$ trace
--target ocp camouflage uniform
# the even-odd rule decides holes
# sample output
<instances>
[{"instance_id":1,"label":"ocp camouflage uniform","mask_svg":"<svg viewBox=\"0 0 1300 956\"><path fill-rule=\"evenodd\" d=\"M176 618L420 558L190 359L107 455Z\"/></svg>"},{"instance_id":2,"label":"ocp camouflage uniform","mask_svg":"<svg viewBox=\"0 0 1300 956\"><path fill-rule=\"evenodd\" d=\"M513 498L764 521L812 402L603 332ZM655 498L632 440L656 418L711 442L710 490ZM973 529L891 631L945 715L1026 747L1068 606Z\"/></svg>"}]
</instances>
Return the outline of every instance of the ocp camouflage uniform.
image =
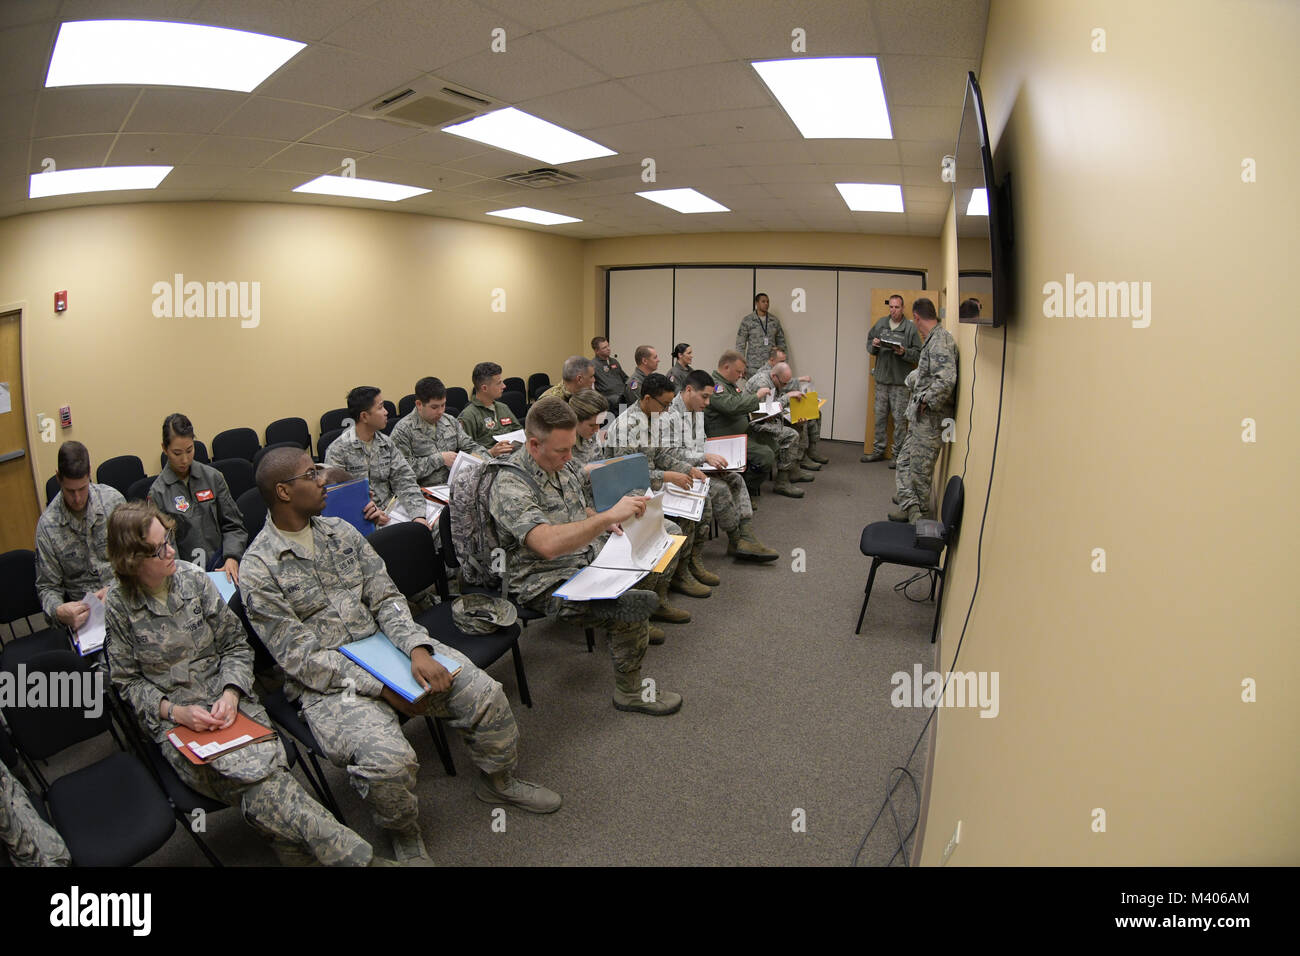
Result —
<instances>
[{"instance_id":1,"label":"ocp camouflage uniform","mask_svg":"<svg viewBox=\"0 0 1300 956\"><path fill-rule=\"evenodd\" d=\"M62 838L54 828L41 817L29 799L27 791L4 763L0 761L0 843L4 844L14 865L18 867L53 866L68 866L71 862L70 854Z\"/></svg>"},{"instance_id":2,"label":"ocp camouflage uniform","mask_svg":"<svg viewBox=\"0 0 1300 956\"><path fill-rule=\"evenodd\" d=\"M404 832L417 827L418 804L414 789L419 763L400 726L398 712L381 698L383 684L337 650L381 630L407 656L420 646L457 660L462 666L448 691L423 697L428 713L447 719L459 732L475 763L487 773L513 769L517 761L518 728L501 686L459 652L440 644L412 620L406 601L387 573L382 559L353 527L340 519L312 517L310 547L287 536L269 520L246 553L239 582L250 622L286 673L286 695L301 702L303 714L326 755L338 766L346 768L355 791L366 801L379 827Z\"/></svg>"},{"instance_id":3,"label":"ocp camouflage uniform","mask_svg":"<svg viewBox=\"0 0 1300 956\"><path fill-rule=\"evenodd\" d=\"M349 425L341 435L328 446L324 462L326 466L338 467L350 473L354 479L368 478L371 502L383 510L395 496L408 517L412 519L425 517L426 511L425 500L416 479L414 471L390 438L381 432L375 432L370 443L362 442L356 434L355 425Z\"/></svg>"},{"instance_id":4,"label":"ocp camouflage uniform","mask_svg":"<svg viewBox=\"0 0 1300 956\"><path fill-rule=\"evenodd\" d=\"M780 415L769 419L749 424L751 434L763 436L775 445L778 470L786 470L801 458L806 447L806 437L801 443L801 432L785 423ZM759 389L765 387L771 391L766 401L779 401L784 411L789 409L789 399L782 397L782 390L774 383L772 367L765 365L745 382L745 391L756 395Z\"/></svg>"},{"instance_id":5,"label":"ocp camouflage uniform","mask_svg":"<svg viewBox=\"0 0 1300 956\"><path fill-rule=\"evenodd\" d=\"M916 383L907 412L911 425L897 462L896 482L899 510L913 517L928 512L934 469L942 442L943 420L955 413L956 388L958 369L958 351L953 335L941 326L936 326L925 342L919 357Z\"/></svg>"},{"instance_id":6,"label":"ocp camouflage uniform","mask_svg":"<svg viewBox=\"0 0 1300 956\"><path fill-rule=\"evenodd\" d=\"M901 319L899 328L893 331L905 338L904 353L901 357L889 347L872 345L873 339L890 330L889 315L878 320L867 333L867 349L869 354L877 356L875 367L871 372L875 387L873 454L884 454L885 450L888 417L892 415L894 422L894 446L896 459L901 453L909 426L905 412L909 399L909 391L904 383L905 377L918 362L922 346L920 334L913 322L906 318Z\"/></svg>"},{"instance_id":7,"label":"ocp camouflage uniform","mask_svg":"<svg viewBox=\"0 0 1300 956\"><path fill-rule=\"evenodd\" d=\"M772 347L777 347L789 353L783 328L779 319L769 311L766 318L760 318L755 311L743 318L737 332L735 350L744 355L749 370L756 370L766 365Z\"/></svg>"},{"instance_id":8,"label":"ocp camouflage uniform","mask_svg":"<svg viewBox=\"0 0 1300 956\"><path fill-rule=\"evenodd\" d=\"M222 473L209 465L194 460L186 480L179 479L168 462L149 489L149 498L165 513L183 518L187 533L177 536L176 549L178 559L202 566L206 569L215 569L227 559L240 560L249 539L242 515Z\"/></svg>"},{"instance_id":9,"label":"ocp camouflage uniform","mask_svg":"<svg viewBox=\"0 0 1300 956\"><path fill-rule=\"evenodd\" d=\"M107 518L114 508L125 500L112 486L90 483L86 508L80 516L68 511L62 493L57 495L41 515L36 528L35 551L36 587L42 608L49 619L55 622L58 605L81 600L86 594L113 585L115 578L106 553Z\"/></svg>"},{"instance_id":10,"label":"ocp camouflage uniform","mask_svg":"<svg viewBox=\"0 0 1300 956\"><path fill-rule=\"evenodd\" d=\"M580 468L569 461L555 474L546 474L524 448L517 449L506 461L515 467L502 467L492 487L489 506L501 545L507 553L510 592L519 602L552 618L584 626L607 628L610 652L616 675L638 674L648 645L648 618L657 603L656 595L644 593L656 588L660 575L649 574L617 599L571 602L552 596L555 589L595 559L607 537L602 534L578 552L545 559L523 544L528 533L540 524L559 525L587 520L587 508L595 508L589 487ZM534 479L536 490L519 472L520 468Z\"/></svg>"},{"instance_id":11,"label":"ocp camouflage uniform","mask_svg":"<svg viewBox=\"0 0 1300 956\"><path fill-rule=\"evenodd\" d=\"M660 417L660 440L677 442L684 462L701 469L705 464L705 448L704 415L690 413L679 394ZM722 531L728 534L738 528L741 522L752 518L753 512L750 497L741 474L737 472L710 473L709 506ZM710 519L706 512L700 523L707 524Z\"/></svg>"},{"instance_id":12,"label":"ocp camouflage uniform","mask_svg":"<svg viewBox=\"0 0 1300 956\"><path fill-rule=\"evenodd\" d=\"M555 397L567 402L573 396L567 389L563 381L553 385L542 393L538 398L538 400L545 397Z\"/></svg>"},{"instance_id":13,"label":"ocp camouflage uniform","mask_svg":"<svg viewBox=\"0 0 1300 956\"><path fill-rule=\"evenodd\" d=\"M435 425L423 420L417 408L398 422L391 435L392 442L408 463L419 485L430 486L448 483L449 467L443 462L442 453L463 451L473 453L480 450L478 445L472 440L456 417L445 411Z\"/></svg>"},{"instance_id":14,"label":"ocp camouflage uniform","mask_svg":"<svg viewBox=\"0 0 1300 956\"><path fill-rule=\"evenodd\" d=\"M512 410L502 402L496 400L490 408L481 402L475 393L459 416L460 423L472 440L483 449L490 449L497 441L499 436L521 429L525 423L516 419Z\"/></svg>"},{"instance_id":15,"label":"ocp camouflage uniform","mask_svg":"<svg viewBox=\"0 0 1300 956\"><path fill-rule=\"evenodd\" d=\"M283 862L297 862L305 847L311 857L325 865L366 865L373 855L369 845L315 801L290 774L284 750L278 739L250 745L196 767L166 738L177 725L159 716L160 704L165 697L174 708L195 705L209 710L228 687L240 693L239 712L266 727L272 726L264 709L252 696L252 652L239 619L221 597L215 585L198 567L178 561L164 601L144 592L132 597L118 584L106 596L107 657L114 686L135 713L141 726L182 780L200 793L238 808L246 821L269 839Z\"/></svg>"}]
</instances>

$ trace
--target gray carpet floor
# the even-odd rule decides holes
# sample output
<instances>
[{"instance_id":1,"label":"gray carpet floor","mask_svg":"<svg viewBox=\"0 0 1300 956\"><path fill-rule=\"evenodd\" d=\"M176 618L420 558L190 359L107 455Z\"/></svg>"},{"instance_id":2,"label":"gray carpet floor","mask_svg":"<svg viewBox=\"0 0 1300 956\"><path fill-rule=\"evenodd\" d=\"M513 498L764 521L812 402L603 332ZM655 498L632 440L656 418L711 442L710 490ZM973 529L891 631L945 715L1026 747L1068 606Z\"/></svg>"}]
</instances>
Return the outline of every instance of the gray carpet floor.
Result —
<instances>
[{"instance_id":1,"label":"gray carpet floor","mask_svg":"<svg viewBox=\"0 0 1300 956\"><path fill-rule=\"evenodd\" d=\"M706 565L723 579L708 600L672 595L673 602L695 616L689 625L665 625L667 644L649 649L643 674L686 698L681 712L665 719L617 712L611 707L612 668L602 635L589 655L581 630L537 621L526 630L522 645L534 707L521 705L508 655L491 672L504 685L521 729L520 776L549 786L565 797L561 811L542 818L509 808L494 828L493 808L474 799L471 784L476 770L454 732L451 745L459 775L446 776L422 720L405 724L421 763L418 789L425 842L438 865L847 865L881 804L892 768L907 760L927 712L891 706L892 673L936 666L929 638L935 605L910 602L892 588L912 573L901 567L881 566L861 636L853 635L869 564L857 546L863 525L887 517L895 474L883 463L861 464L858 444L822 442L831 462L806 485L803 501L776 496L765 484L755 519L756 533L783 557L768 565L741 564L725 556L726 537L708 543ZM233 810L208 817L206 839L227 865L272 865L276 858ZM391 849L338 768L325 770L349 824L386 856ZM180 828L145 865L204 866L204 857ZM899 840L887 810L862 853L861 864L886 865ZM906 783L894 795L904 833L917 816L916 798ZM908 767L922 790L928 748L923 741ZM795 548L805 555L806 571L793 571ZM929 589L919 580L909 592L922 599Z\"/></svg>"}]
</instances>

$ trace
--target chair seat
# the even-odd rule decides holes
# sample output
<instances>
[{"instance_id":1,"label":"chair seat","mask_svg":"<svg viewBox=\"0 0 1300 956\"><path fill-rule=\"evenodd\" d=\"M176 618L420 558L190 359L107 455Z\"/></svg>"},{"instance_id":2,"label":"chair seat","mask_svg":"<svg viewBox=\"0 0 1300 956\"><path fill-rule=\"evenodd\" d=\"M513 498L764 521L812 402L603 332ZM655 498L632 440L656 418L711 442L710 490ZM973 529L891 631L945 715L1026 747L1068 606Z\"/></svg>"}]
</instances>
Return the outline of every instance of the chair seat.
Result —
<instances>
[{"instance_id":1,"label":"chair seat","mask_svg":"<svg viewBox=\"0 0 1300 956\"><path fill-rule=\"evenodd\" d=\"M264 696L263 703L273 722L281 726L293 737L307 745L312 752L324 755L309 726L301 714L299 707L287 700L283 690L277 690Z\"/></svg>"},{"instance_id":2,"label":"chair seat","mask_svg":"<svg viewBox=\"0 0 1300 956\"><path fill-rule=\"evenodd\" d=\"M36 656L51 651L67 651L72 648L68 630L62 626L45 628L32 634L19 637L5 644L1 658L7 667L16 667L18 663L28 662Z\"/></svg>"},{"instance_id":3,"label":"chair seat","mask_svg":"<svg viewBox=\"0 0 1300 956\"><path fill-rule=\"evenodd\" d=\"M54 826L64 838L75 866L127 866L146 858L166 843L175 829L176 819L150 772L132 755L119 752L85 768L67 774L50 784L48 795Z\"/></svg>"},{"instance_id":4,"label":"chair seat","mask_svg":"<svg viewBox=\"0 0 1300 956\"><path fill-rule=\"evenodd\" d=\"M452 603L446 602L416 616L415 621L426 629L434 639L461 652L481 669L485 669L508 652L521 634L518 623L489 634L469 634L456 627L452 615Z\"/></svg>"},{"instance_id":5,"label":"chair seat","mask_svg":"<svg viewBox=\"0 0 1300 956\"><path fill-rule=\"evenodd\" d=\"M162 748L173 746L169 743L152 744L145 742L143 749L148 760L157 773L165 794L170 802L178 809L187 814L196 809L201 809L206 813L220 811L228 806L224 803L209 797L193 789L181 779L162 752Z\"/></svg>"},{"instance_id":6,"label":"chair seat","mask_svg":"<svg viewBox=\"0 0 1300 956\"><path fill-rule=\"evenodd\" d=\"M915 547L915 526L909 523L886 521L872 523L863 528L859 547L863 554L869 557L878 557L887 562L921 568L938 568L941 552Z\"/></svg>"}]
</instances>

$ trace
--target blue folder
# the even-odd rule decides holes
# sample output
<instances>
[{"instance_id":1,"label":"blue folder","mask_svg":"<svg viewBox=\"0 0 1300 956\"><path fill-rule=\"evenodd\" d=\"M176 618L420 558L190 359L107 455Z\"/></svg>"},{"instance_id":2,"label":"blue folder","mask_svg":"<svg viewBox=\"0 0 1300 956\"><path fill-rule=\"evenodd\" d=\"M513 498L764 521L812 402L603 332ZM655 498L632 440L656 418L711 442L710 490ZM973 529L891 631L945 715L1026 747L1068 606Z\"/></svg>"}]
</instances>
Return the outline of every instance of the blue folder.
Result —
<instances>
[{"instance_id":1,"label":"blue folder","mask_svg":"<svg viewBox=\"0 0 1300 956\"><path fill-rule=\"evenodd\" d=\"M224 571L207 571L207 575L213 582L216 586L223 600L228 603L235 593L236 585L230 581Z\"/></svg>"},{"instance_id":2,"label":"blue folder","mask_svg":"<svg viewBox=\"0 0 1300 956\"><path fill-rule=\"evenodd\" d=\"M367 504L371 502L369 483L367 477L327 487L327 497L322 516L342 518L351 524L364 536L369 536L375 529L374 523L364 518L363 513Z\"/></svg>"},{"instance_id":3,"label":"blue folder","mask_svg":"<svg viewBox=\"0 0 1300 956\"><path fill-rule=\"evenodd\" d=\"M369 637L343 646L339 649L341 653L360 666L406 700L413 703L428 692L414 678L411 671L412 662L409 656L396 647L381 630ZM454 677L463 665L449 657L435 653L432 657Z\"/></svg>"},{"instance_id":4,"label":"blue folder","mask_svg":"<svg viewBox=\"0 0 1300 956\"><path fill-rule=\"evenodd\" d=\"M650 470L646 454L636 453L607 460L604 464L589 473L596 512L602 512L614 506L623 497L632 492L646 492L650 486Z\"/></svg>"}]
</instances>

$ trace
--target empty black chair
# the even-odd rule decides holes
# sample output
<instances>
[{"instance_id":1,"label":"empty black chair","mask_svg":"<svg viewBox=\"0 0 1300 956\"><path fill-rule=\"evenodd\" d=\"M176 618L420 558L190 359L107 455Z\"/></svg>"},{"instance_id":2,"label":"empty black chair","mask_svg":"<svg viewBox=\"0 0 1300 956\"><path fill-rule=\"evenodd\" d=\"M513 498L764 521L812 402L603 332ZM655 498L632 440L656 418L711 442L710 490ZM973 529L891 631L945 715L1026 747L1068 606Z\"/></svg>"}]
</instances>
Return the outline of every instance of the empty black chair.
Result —
<instances>
[{"instance_id":1,"label":"empty black chair","mask_svg":"<svg viewBox=\"0 0 1300 956\"><path fill-rule=\"evenodd\" d=\"M527 413L528 406L528 402L525 396L522 392L510 391L505 391L500 400L510 408L515 413L516 419L521 424L521 427Z\"/></svg>"},{"instance_id":2,"label":"empty black chair","mask_svg":"<svg viewBox=\"0 0 1300 956\"><path fill-rule=\"evenodd\" d=\"M208 451L205 445L201 440L194 439L194 460L207 464L211 464ZM167 457L165 451L160 454L160 467L167 465Z\"/></svg>"},{"instance_id":3,"label":"empty black chair","mask_svg":"<svg viewBox=\"0 0 1300 956\"><path fill-rule=\"evenodd\" d=\"M399 418L397 406L390 401L384 399L383 404L388 413L386 423L383 432L389 436L396 425Z\"/></svg>"},{"instance_id":4,"label":"empty black chair","mask_svg":"<svg viewBox=\"0 0 1300 956\"><path fill-rule=\"evenodd\" d=\"M527 389L524 381L521 377L513 376L502 379L505 391L518 391L522 393L526 393Z\"/></svg>"},{"instance_id":5,"label":"empty black chair","mask_svg":"<svg viewBox=\"0 0 1300 956\"><path fill-rule=\"evenodd\" d=\"M453 414L459 414L469 403L469 394L464 388L458 387L446 387L447 399L447 410Z\"/></svg>"},{"instance_id":6,"label":"empty black chair","mask_svg":"<svg viewBox=\"0 0 1300 956\"><path fill-rule=\"evenodd\" d=\"M399 418L407 416L410 412L414 410L416 399L415 393L411 393L402 397L398 404L398 414Z\"/></svg>"},{"instance_id":7,"label":"empty black chair","mask_svg":"<svg viewBox=\"0 0 1300 956\"><path fill-rule=\"evenodd\" d=\"M531 401L536 401L542 392L551 387L551 381L548 374L543 372L530 374L528 381L527 397Z\"/></svg>"},{"instance_id":8,"label":"empty black chair","mask_svg":"<svg viewBox=\"0 0 1300 956\"><path fill-rule=\"evenodd\" d=\"M964 500L964 487L960 476L954 476L947 482L940 511L942 523L946 530L945 546L941 552L916 547L915 524L888 521L871 523L863 529L859 546L863 554L873 559L864 593L864 598L855 634L860 632L877 569L882 562L924 569L932 572L930 599L937 599L931 642L935 643L940 614L944 579L953 542L961 524Z\"/></svg>"},{"instance_id":9,"label":"empty black chair","mask_svg":"<svg viewBox=\"0 0 1300 956\"><path fill-rule=\"evenodd\" d=\"M158 476L152 475L137 480L133 482L125 496L128 501L144 501L148 499L151 486Z\"/></svg>"},{"instance_id":10,"label":"empty black chair","mask_svg":"<svg viewBox=\"0 0 1300 956\"><path fill-rule=\"evenodd\" d=\"M66 650L70 648L69 631L61 625L32 629L29 619L39 615L43 626L44 618L35 585L35 554L32 550L19 549L0 554L0 626L7 628L9 641L4 648L6 653L20 653L26 657L52 650ZM30 633L19 636L15 626L21 620Z\"/></svg>"},{"instance_id":11,"label":"empty black chair","mask_svg":"<svg viewBox=\"0 0 1300 956\"><path fill-rule=\"evenodd\" d=\"M156 780L136 756L120 750L92 764L48 782L37 763L108 731L121 748L122 742L113 725L112 709L106 706L93 718L84 700L64 700L64 695L42 707L5 707L3 713L14 743L50 811L50 822L64 839L75 866L130 866L146 858L168 841L177 822ZM48 685L85 687L84 675L92 671L89 662L70 650L46 652L25 662L27 675L43 674ZM72 681L52 676L60 674L72 676Z\"/></svg>"},{"instance_id":12,"label":"empty black chair","mask_svg":"<svg viewBox=\"0 0 1300 956\"><path fill-rule=\"evenodd\" d=\"M96 470L96 483L108 484L126 496L132 484L145 476L142 462L138 457L130 455L112 457L101 463Z\"/></svg>"},{"instance_id":13,"label":"empty black chair","mask_svg":"<svg viewBox=\"0 0 1300 956\"><path fill-rule=\"evenodd\" d=\"M212 461L212 466L221 472L226 481L231 494L236 499L246 491L255 486L253 465L250 460L242 458L229 458Z\"/></svg>"},{"instance_id":14,"label":"empty black chair","mask_svg":"<svg viewBox=\"0 0 1300 956\"><path fill-rule=\"evenodd\" d=\"M345 429L341 428L336 428L327 432L323 432L318 441L318 445L317 460L323 462L329 445L343 433Z\"/></svg>"},{"instance_id":15,"label":"empty black chair","mask_svg":"<svg viewBox=\"0 0 1300 956\"><path fill-rule=\"evenodd\" d=\"M347 408L340 408L328 411L321 416L319 424L321 434L337 429L343 429L345 419L351 419Z\"/></svg>"},{"instance_id":16,"label":"empty black chair","mask_svg":"<svg viewBox=\"0 0 1300 956\"><path fill-rule=\"evenodd\" d=\"M251 462L260 447L257 434L252 428L234 428L223 431L213 438L213 455L216 460L239 458Z\"/></svg>"},{"instance_id":17,"label":"empty black chair","mask_svg":"<svg viewBox=\"0 0 1300 956\"><path fill-rule=\"evenodd\" d=\"M310 434L308 424L304 418L285 418L270 423L265 430L265 443L267 447L283 443L292 443L305 450L310 448Z\"/></svg>"},{"instance_id":18,"label":"empty black chair","mask_svg":"<svg viewBox=\"0 0 1300 956\"><path fill-rule=\"evenodd\" d=\"M265 455L274 449L283 448L295 449L300 451L307 450L304 446L292 441L287 441L268 445L260 448L254 456L252 460L253 469L255 474L258 466Z\"/></svg>"},{"instance_id":19,"label":"empty black chair","mask_svg":"<svg viewBox=\"0 0 1300 956\"><path fill-rule=\"evenodd\" d=\"M46 492L46 505L48 506L60 492L61 488L57 474L52 476L47 480L45 488Z\"/></svg>"},{"instance_id":20,"label":"empty black chair","mask_svg":"<svg viewBox=\"0 0 1300 956\"><path fill-rule=\"evenodd\" d=\"M244 527L247 532L250 544L263 528L268 512L258 488L255 487L246 491L238 497L236 502L244 521Z\"/></svg>"}]
</instances>

